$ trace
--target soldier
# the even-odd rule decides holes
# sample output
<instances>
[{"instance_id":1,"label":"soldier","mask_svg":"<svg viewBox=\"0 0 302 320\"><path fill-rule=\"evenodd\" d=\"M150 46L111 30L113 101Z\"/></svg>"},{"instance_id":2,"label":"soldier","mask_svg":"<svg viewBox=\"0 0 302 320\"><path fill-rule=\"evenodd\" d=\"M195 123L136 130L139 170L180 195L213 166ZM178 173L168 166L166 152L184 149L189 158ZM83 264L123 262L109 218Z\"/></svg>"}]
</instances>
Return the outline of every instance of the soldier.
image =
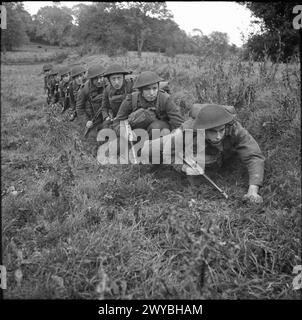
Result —
<instances>
[{"instance_id":1,"label":"soldier","mask_svg":"<svg viewBox=\"0 0 302 320\"><path fill-rule=\"evenodd\" d=\"M102 102L103 94L105 87L105 82L103 78L104 68L100 65L93 65L88 69L87 80L78 93L76 104L76 108L78 117L84 122L87 129L91 128L97 123L93 123L94 118L100 110ZM102 116L98 117L98 122L100 123L103 121Z\"/></svg>"},{"instance_id":2,"label":"soldier","mask_svg":"<svg viewBox=\"0 0 302 320\"><path fill-rule=\"evenodd\" d=\"M109 83L104 92L104 95L102 103L102 118L109 124L113 118L115 118L117 114L121 104L128 94L132 92L133 83L130 79L125 79L125 75L132 73L126 70L121 66L117 64L113 64L107 68L103 76L107 78ZM107 124L102 126L107 127Z\"/></svg>"},{"instance_id":3,"label":"soldier","mask_svg":"<svg viewBox=\"0 0 302 320\"><path fill-rule=\"evenodd\" d=\"M50 73L50 77L51 76L49 84L50 90L51 103L54 104L58 103L59 101L60 94L59 92L59 88L61 77L59 73L59 69L58 67L54 67Z\"/></svg>"},{"instance_id":4,"label":"soldier","mask_svg":"<svg viewBox=\"0 0 302 320\"><path fill-rule=\"evenodd\" d=\"M177 130L173 134L174 143L183 143L183 135L181 131L185 129L194 129L196 134L196 129L205 129L205 168L218 168L235 153L243 162L247 166L249 177L249 185L248 192L243 198L253 203L260 203L263 201L261 196L258 193L260 187L262 186L264 173L264 157L257 143L247 130L242 127L240 123L236 120L233 107L213 104L194 104L191 113L192 118L188 120ZM151 151L156 151L153 144L153 150L152 149L152 142L146 142L142 150L142 155L150 155ZM185 163L182 167L182 171L189 175L194 175L201 174ZM167 137L160 138L161 155ZM193 139L193 151L196 147L196 139ZM175 150L171 149L171 156L175 156Z\"/></svg>"},{"instance_id":5,"label":"soldier","mask_svg":"<svg viewBox=\"0 0 302 320\"><path fill-rule=\"evenodd\" d=\"M94 65L88 68L87 81L82 86L79 91L77 95L76 105L77 115L80 122L84 123L85 131L84 136L86 139L82 141L88 148L88 152L92 153L93 157L96 153L97 149L97 145L96 136L99 129L102 124L103 120L101 113L102 109L101 110L102 101L106 83L103 77L104 69L101 65Z\"/></svg>"},{"instance_id":6,"label":"soldier","mask_svg":"<svg viewBox=\"0 0 302 320\"><path fill-rule=\"evenodd\" d=\"M71 76L72 80L70 84L70 107L71 111L69 116L69 120L72 121L75 119L76 115L76 105L77 97L79 90L82 86L83 84L84 74L87 70L82 66L74 66L71 71Z\"/></svg>"},{"instance_id":7,"label":"soldier","mask_svg":"<svg viewBox=\"0 0 302 320\"><path fill-rule=\"evenodd\" d=\"M59 101L62 106L62 113L64 113L70 106L70 85L71 81L70 74L70 66L63 66L60 70L59 74L61 77L61 79L59 87L60 94Z\"/></svg>"},{"instance_id":8,"label":"soldier","mask_svg":"<svg viewBox=\"0 0 302 320\"><path fill-rule=\"evenodd\" d=\"M52 69L52 65L50 64L46 64L43 66L44 80L44 93L47 94L47 104L50 104L50 90L49 83L51 78L50 73Z\"/></svg>"},{"instance_id":9,"label":"soldier","mask_svg":"<svg viewBox=\"0 0 302 320\"><path fill-rule=\"evenodd\" d=\"M171 129L172 130L177 128L185 121L179 109L168 94L159 88L159 84L162 79L155 73L151 71L145 71L138 76L134 84L133 89L137 89L139 90L128 95L121 105L114 122L114 127L117 133L119 133L119 122L128 119L130 125L132 129L139 128L146 129L151 137L152 129L161 129L161 135L169 134Z\"/></svg>"}]
</instances>

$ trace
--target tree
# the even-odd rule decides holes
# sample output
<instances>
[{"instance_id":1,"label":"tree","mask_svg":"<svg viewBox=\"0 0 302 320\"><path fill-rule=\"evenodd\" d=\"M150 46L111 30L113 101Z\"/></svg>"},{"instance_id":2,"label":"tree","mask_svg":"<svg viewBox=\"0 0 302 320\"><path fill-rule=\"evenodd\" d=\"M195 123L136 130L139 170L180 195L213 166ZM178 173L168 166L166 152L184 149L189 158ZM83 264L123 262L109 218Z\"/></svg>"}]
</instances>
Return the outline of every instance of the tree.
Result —
<instances>
[{"instance_id":1,"label":"tree","mask_svg":"<svg viewBox=\"0 0 302 320\"><path fill-rule=\"evenodd\" d=\"M250 36L246 45L247 55L251 53L254 58L261 59L267 54L274 60L282 60L284 61L292 56L298 50L299 34L292 26L294 15L292 11L294 6L300 4L297 2L240 2L241 5L245 5L252 12L253 16L261 20L253 22L261 25L262 34L250 35Z\"/></svg>"},{"instance_id":2,"label":"tree","mask_svg":"<svg viewBox=\"0 0 302 320\"><path fill-rule=\"evenodd\" d=\"M42 39L48 41L52 44L58 44L62 47L65 39L67 39L71 31L73 25L72 23L73 19L72 14L72 9L65 7L60 7L58 5L54 6L50 6L42 7L34 17L37 23L36 35L42 37Z\"/></svg>"},{"instance_id":3,"label":"tree","mask_svg":"<svg viewBox=\"0 0 302 320\"><path fill-rule=\"evenodd\" d=\"M130 2L126 3L117 3L117 8L127 9L123 11L127 16L128 33L133 34L137 47L138 57L142 57L141 56L142 49L147 38L151 35L150 21L151 20L147 18L153 17L159 19L159 20L172 18L172 14L168 10L165 2Z\"/></svg>"},{"instance_id":4,"label":"tree","mask_svg":"<svg viewBox=\"0 0 302 320\"><path fill-rule=\"evenodd\" d=\"M7 13L7 29L1 31L2 38L1 41L1 50L6 52L6 50L11 50L15 47L19 46L24 43L28 42L28 38L26 32L26 25L22 18L21 12L25 10L24 9L23 4L19 2L6 2L5 5Z\"/></svg>"},{"instance_id":5,"label":"tree","mask_svg":"<svg viewBox=\"0 0 302 320\"><path fill-rule=\"evenodd\" d=\"M218 57L222 58L229 54L231 47L229 44L229 39L228 34L217 31L212 32L209 36L203 34L200 29L193 29L194 34L191 38L195 46L195 54L205 57L211 56L214 57ZM234 52L234 46L233 49Z\"/></svg>"}]
</instances>

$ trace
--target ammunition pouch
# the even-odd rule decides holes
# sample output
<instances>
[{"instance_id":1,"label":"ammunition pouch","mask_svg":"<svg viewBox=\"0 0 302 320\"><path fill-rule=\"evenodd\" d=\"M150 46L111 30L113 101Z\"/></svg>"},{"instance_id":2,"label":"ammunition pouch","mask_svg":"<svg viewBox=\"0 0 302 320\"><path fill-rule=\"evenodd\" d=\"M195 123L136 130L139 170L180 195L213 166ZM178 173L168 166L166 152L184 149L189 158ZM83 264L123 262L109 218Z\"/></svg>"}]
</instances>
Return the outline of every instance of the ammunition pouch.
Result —
<instances>
[{"instance_id":1,"label":"ammunition pouch","mask_svg":"<svg viewBox=\"0 0 302 320\"><path fill-rule=\"evenodd\" d=\"M140 128L147 129L148 126L157 119L156 115L154 110L150 109L139 108L139 109L131 113L128 118L129 123L132 128Z\"/></svg>"}]
</instances>

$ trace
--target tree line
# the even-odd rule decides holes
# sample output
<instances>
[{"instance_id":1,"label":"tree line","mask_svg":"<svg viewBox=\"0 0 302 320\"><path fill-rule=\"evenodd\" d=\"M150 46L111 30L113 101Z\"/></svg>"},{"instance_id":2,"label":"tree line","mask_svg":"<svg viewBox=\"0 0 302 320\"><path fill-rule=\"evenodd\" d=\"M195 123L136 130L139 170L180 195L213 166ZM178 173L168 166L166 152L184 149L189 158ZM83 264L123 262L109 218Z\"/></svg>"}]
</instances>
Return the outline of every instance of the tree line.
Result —
<instances>
[{"instance_id":1,"label":"tree line","mask_svg":"<svg viewBox=\"0 0 302 320\"><path fill-rule=\"evenodd\" d=\"M262 59L266 54L275 59L286 59L296 53L299 41L298 33L291 27L293 3L276 2L272 3L238 2L251 10L255 17L260 19L263 27L262 33L251 35L242 49L230 44L226 33L216 31L208 35L203 35L202 30L194 29L193 35L189 35L179 28L165 2L95 2L91 4L80 4L70 8L61 5L59 1L50 6L41 7L37 13L32 16L25 10L22 2L6 2L5 5L7 9L7 30L2 30L1 51L10 50L27 41L63 46L79 46L88 47L92 44L99 47L103 53L137 51L140 57L142 51L153 51L165 53L170 56L181 53L188 53L205 57L210 56L224 57L228 55L241 53L246 57L251 56L256 60Z\"/></svg>"}]
</instances>

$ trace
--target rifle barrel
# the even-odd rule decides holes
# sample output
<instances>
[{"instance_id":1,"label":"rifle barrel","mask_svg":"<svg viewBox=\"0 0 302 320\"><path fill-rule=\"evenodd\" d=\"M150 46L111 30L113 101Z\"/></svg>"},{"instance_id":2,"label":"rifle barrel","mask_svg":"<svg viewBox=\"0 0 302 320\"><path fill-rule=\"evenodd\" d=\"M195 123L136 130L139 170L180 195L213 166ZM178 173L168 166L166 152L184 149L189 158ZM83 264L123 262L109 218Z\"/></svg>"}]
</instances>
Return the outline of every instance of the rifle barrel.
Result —
<instances>
[{"instance_id":1,"label":"rifle barrel","mask_svg":"<svg viewBox=\"0 0 302 320\"><path fill-rule=\"evenodd\" d=\"M224 191L215 184L213 180L211 180L204 172L203 176L217 189L227 200L228 198L228 196L225 191Z\"/></svg>"}]
</instances>

